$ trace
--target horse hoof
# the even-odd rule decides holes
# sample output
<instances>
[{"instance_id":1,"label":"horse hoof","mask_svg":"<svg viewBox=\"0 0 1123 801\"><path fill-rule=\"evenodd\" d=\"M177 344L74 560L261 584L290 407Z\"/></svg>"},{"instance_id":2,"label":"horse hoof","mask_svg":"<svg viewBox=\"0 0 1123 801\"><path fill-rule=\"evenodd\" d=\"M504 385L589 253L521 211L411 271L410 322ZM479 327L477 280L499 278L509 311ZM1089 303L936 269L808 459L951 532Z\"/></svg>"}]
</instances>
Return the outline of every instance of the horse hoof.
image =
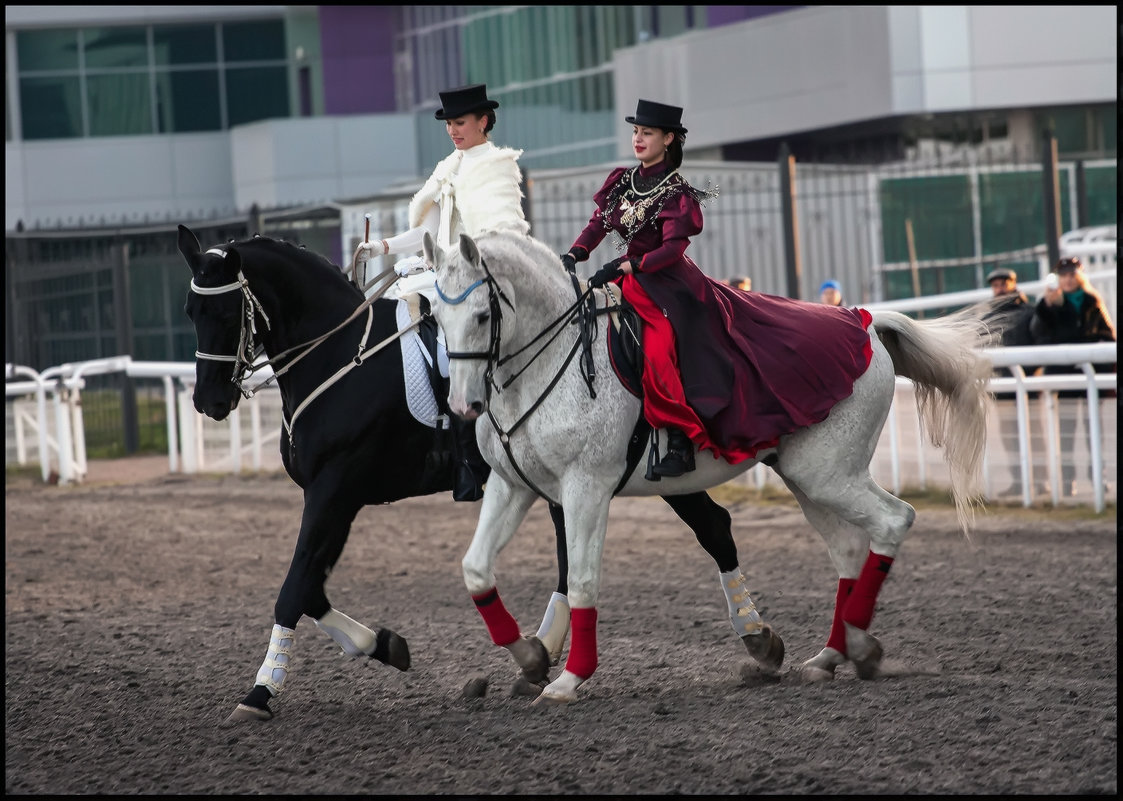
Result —
<instances>
[{"instance_id":1,"label":"horse hoof","mask_svg":"<svg viewBox=\"0 0 1123 801\"><path fill-rule=\"evenodd\" d=\"M273 719L273 713L269 710L255 707L240 703L226 720L225 723L231 725L247 721L267 721Z\"/></svg>"},{"instance_id":2,"label":"horse hoof","mask_svg":"<svg viewBox=\"0 0 1123 801\"><path fill-rule=\"evenodd\" d=\"M847 653L849 660L853 662L857 675L860 679L869 680L874 678L878 675L883 653L880 642L866 631L846 624Z\"/></svg>"},{"instance_id":3,"label":"horse hoof","mask_svg":"<svg viewBox=\"0 0 1123 801\"><path fill-rule=\"evenodd\" d=\"M565 705L576 699L571 697L544 689L535 700L531 702L531 706L539 706L548 707Z\"/></svg>"},{"instance_id":4,"label":"horse hoof","mask_svg":"<svg viewBox=\"0 0 1123 801\"><path fill-rule=\"evenodd\" d=\"M816 683L834 680L836 667L846 661L846 657L833 648L825 648L819 654L803 664L800 669L800 678L803 683Z\"/></svg>"},{"instance_id":5,"label":"horse hoof","mask_svg":"<svg viewBox=\"0 0 1123 801\"><path fill-rule=\"evenodd\" d=\"M538 684L545 681L549 676L550 661L549 654L545 645L535 636L524 636L508 647L520 668L524 679L531 684Z\"/></svg>"},{"instance_id":6,"label":"horse hoof","mask_svg":"<svg viewBox=\"0 0 1123 801\"><path fill-rule=\"evenodd\" d=\"M756 661L763 671L777 673L782 665L785 654L785 647L781 638L768 624L764 624L760 633L747 635L741 637L750 656Z\"/></svg>"},{"instance_id":7,"label":"horse hoof","mask_svg":"<svg viewBox=\"0 0 1123 801\"><path fill-rule=\"evenodd\" d=\"M394 632L387 629L380 629L377 635L376 646L370 657L404 672L411 667L411 658L406 640Z\"/></svg>"},{"instance_id":8,"label":"horse hoof","mask_svg":"<svg viewBox=\"0 0 1123 801\"><path fill-rule=\"evenodd\" d=\"M539 697L546 685L545 681L536 683L532 683L522 676L519 676L516 680L511 689L511 697Z\"/></svg>"}]
</instances>

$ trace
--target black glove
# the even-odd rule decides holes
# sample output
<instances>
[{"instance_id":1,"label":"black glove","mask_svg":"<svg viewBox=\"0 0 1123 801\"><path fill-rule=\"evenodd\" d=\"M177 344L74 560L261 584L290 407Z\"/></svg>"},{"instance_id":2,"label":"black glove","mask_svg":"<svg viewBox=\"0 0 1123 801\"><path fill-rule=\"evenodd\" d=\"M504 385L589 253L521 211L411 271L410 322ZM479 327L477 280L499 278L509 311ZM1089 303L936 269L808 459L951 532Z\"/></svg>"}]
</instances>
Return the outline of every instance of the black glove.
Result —
<instances>
[{"instance_id":1,"label":"black glove","mask_svg":"<svg viewBox=\"0 0 1123 801\"><path fill-rule=\"evenodd\" d=\"M629 259L622 257L605 264L588 280L588 286L596 288L600 288L609 282L621 277L623 273L619 266Z\"/></svg>"},{"instance_id":2,"label":"black glove","mask_svg":"<svg viewBox=\"0 0 1123 801\"><path fill-rule=\"evenodd\" d=\"M575 272L576 259L571 253L567 252L566 254L561 254L560 258L563 266L568 272L573 273Z\"/></svg>"}]
</instances>

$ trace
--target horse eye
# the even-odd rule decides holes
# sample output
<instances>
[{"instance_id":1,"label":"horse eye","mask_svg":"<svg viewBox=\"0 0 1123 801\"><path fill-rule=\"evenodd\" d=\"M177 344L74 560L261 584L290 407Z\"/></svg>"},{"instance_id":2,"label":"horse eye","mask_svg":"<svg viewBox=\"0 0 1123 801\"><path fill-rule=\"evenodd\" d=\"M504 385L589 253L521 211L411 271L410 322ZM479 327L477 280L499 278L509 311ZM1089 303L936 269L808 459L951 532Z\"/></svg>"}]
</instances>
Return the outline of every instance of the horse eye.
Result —
<instances>
[{"instance_id":1,"label":"horse eye","mask_svg":"<svg viewBox=\"0 0 1123 801\"><path fill-rule=\"evenodd\" d=\"M488 322L490 318L490 312L486 311L477 313L476 317L478 325L482 325Z\"/></svg>"}]
</instances>

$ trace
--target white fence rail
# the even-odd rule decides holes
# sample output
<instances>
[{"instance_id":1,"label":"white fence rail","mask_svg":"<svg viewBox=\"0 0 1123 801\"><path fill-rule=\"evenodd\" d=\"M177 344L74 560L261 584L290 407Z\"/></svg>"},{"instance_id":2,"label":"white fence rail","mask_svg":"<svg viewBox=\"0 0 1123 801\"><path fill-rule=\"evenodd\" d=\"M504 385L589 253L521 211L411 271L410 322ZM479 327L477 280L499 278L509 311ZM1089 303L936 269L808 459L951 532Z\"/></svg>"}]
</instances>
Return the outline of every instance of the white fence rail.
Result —
<instances>
[{"instance_id":1,"label":"white fence rail","mask_svg":"<svg viewBox=\"0 0 1123 801\"><path fill-rule=\"evenodd\" d=\"M1099 513L1116 497L1116 403L1100 403L1101 393L1116 389L1116 374L1094 373L1090 364L1116 361L1114 342L1091 345L1063 345L987 350L995 366L1010 369L1011 378L992 378L992 390L1016 393L1014 402L998 403L990 425L984 466L984 498L994 501L1008 495L1010 486L1020 487L1016 494L1027 507L1038 501L1091 503ZM277 471L282 469L278 445L281 422L280 394L273 385L260 390L220 424L195 412L191 399L195 374L194 363L136 362L125 356L52 368L39 374L27 367L6 366L7 464L27 465L38 461L45 482L56 464L59 483L80 483L88 475L80 397L86 375L121 371L134 378L162 379L167 412L169 473ZM940 450L926 443L921 431L911 381L898 379L894 403L870 468L876 480L897 494L907 489L946 488L950 484ZM1022 365L1067 364L1083 366L1084 375L1025 377ZM747 472L745 480L754 486L783 485L768 468L760 465ZM1062 425L1078 429L1071 452L1062 452L1058 441ZM1067 471L1082 477L1074 494L1062 482ZM1083 390L1083 398L1056 398L1057 390ZM38 460L32 457L30 441L38 441ZM272 376L267 368L258 374L263 382Z\"/></svg>"}]
</instances>

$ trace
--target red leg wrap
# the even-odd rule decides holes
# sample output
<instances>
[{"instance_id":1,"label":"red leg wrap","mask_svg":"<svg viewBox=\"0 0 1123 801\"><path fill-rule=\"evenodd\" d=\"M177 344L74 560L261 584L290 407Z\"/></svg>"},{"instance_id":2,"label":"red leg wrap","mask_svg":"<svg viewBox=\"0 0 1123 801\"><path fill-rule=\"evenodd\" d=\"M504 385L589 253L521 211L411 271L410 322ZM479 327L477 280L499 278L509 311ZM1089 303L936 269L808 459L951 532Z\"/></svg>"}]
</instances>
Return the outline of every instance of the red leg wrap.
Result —
<instances>
[{"instance_id":1,"label":"red leg wrap","mask_svg":"<svg viewBox=\"0 0 1123 801\"><path fill-rule=\"evenodd\" d=\"M521 635L517 622L505 607L498 595L497 588L493 588L479 595L471 597L484 620L492 640L497 645L506 646L517 640Z\"/></svg>"},{"instance_id":2,"label":"red leg wrap","mask_svg":"<svg viewBox=\"0 0 1123 801\"><path fill-rule=\"evenodd\" d=\"M867 630L872 619L875 605L881 586L888 574L894 559L890 557L876 554L871 551L845 606L843 613L844 622L863 630Z\"/></svg>"},{"instance_id":3,"label":"red leg wrap","mask_svg":"<svg viewBox=\"0 0 1123 801\"><path fill-rule=\"evenodd\" d=\"M592 676L597 667L598 661L596 635L597 609L593 608L571 608L571 642L565 668L584 680Z\"/></svg>"},{"instance_id":4,"label":"red leg wrap","mask_svg":"<svg viewBox=\"0 0 1123 801\"><path fill-rule=\"evenodd\" d=\"M849 578L839 578L832 625L826 647L832 648L845 655L847 653L845 631L842 614L847 600L857 580Z\"/></svg>"}]
</instances>

